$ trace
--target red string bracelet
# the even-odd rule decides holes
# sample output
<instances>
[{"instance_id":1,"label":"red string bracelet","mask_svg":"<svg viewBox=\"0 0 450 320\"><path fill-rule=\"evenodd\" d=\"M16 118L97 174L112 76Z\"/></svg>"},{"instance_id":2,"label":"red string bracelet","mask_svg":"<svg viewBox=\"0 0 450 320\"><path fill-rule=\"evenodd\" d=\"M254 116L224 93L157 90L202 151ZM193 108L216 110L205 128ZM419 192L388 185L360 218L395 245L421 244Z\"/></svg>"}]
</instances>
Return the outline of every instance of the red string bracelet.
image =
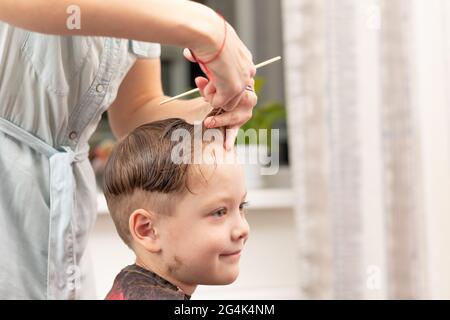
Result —
<instances>
[{"instance_id":1,"label":"red string bracelet","mask_svg":"<svg viewBox=\"0 0 450 320\"><path fill-rule=\"evenodd\" d=\"M224 38L222 43L221 46L216 54L210 59L206 61L201 60L196 57L192 50L190 50L191 54L195 61L202 65L207 69L206 66L206 64L208 64L214 61L220 56L224 49L227 37L227 23L224 17L218 13L217 14L223 19L224 23Z\"/></svg>"}]
</instances>

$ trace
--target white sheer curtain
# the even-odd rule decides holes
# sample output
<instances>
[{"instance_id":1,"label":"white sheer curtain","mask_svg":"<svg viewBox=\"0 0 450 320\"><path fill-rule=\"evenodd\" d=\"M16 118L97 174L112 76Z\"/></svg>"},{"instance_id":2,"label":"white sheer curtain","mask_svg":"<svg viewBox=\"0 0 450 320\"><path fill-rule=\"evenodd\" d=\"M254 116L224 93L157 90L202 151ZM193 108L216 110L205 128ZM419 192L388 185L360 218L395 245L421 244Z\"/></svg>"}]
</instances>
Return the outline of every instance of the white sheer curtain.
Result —
<instances>
[{"instance_id":1,"label":"white sheer curtain","mask_svg":"<svg viewBox=\"0 0 450 320\"><path fill-rule=\"evenodd\" d=\"M285 71L291 161L293 184L298 200L295 209L298 233L298 245L302 298L450 298L450 231L450 101L449 97L450 47L450 4L443 0L282 0L284 29Z\"/></svg>"}]
</instances>

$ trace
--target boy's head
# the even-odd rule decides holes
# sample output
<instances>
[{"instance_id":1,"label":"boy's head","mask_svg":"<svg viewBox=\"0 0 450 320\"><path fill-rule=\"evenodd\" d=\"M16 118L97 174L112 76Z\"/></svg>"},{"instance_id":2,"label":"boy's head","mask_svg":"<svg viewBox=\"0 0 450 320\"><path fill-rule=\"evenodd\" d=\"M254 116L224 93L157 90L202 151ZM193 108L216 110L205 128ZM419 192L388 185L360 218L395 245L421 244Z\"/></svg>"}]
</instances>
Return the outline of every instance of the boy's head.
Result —
<instances>
[{"instance_id":1,"label":"boy's head","mask_svg":"<svg viewBox=\"0 0 450 320\"><path fill-rule=\"evenodd\" d=\"M133 249L138 258L146 260L146 266L162 276L179 283L195 285L199 284L218 285L228 284L234 281L238 274L240 253L248 237L249 229L244 213L246 191L243 171L237 160L234 150L226 152L223 146L223 133L216 129L203 130L202 125L194 126L181 119L168 119L142 125L136 129L116 146L109 159L105 174L105 194L111 215L120 236L129 247Z\"/></svg>"}]
</instances>

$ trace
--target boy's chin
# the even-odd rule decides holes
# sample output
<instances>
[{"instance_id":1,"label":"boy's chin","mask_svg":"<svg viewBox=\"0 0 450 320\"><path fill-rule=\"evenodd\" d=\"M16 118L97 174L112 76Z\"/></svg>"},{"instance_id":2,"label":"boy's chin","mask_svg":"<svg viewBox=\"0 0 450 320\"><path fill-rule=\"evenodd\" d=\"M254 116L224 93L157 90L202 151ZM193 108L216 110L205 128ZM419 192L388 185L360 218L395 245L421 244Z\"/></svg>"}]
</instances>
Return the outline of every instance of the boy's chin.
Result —
<instances>
[{"instance_id":1,"label":"boy's chin","mask_svg":"<svg viewBox=\"0 0 450 320\"><path fill-rule=\"evenodd\" d=\"M214 279L207 281L207 283L202 283L202 285L227 285L231 284L236 281L237 277L238 279L239 272L230 272L229 274L221 275L218 277Z\"/></svg>"}]
</instances>

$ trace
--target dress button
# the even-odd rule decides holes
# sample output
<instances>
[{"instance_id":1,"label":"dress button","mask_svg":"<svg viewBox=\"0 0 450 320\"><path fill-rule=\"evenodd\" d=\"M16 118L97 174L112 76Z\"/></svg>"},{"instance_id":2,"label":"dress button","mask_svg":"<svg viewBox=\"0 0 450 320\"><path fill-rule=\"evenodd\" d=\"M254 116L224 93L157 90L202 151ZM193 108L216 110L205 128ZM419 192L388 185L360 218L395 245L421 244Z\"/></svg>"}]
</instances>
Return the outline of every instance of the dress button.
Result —
<instances>
[{"instance_id":1,"label":"dress button","mask_svg":"<svg viewBox=\"0 0 450 320\"><path fill-rule=\"evenodd\" d=\"M99 93L105 92L104 91L104 86L102 84L98 84L96 87L96 91Z\"/></svg>"},{"instance_id":2,"label":"dress button","mask_svg":"<svg viewBox=\"0 0 450 320\"><path fill-rule=\"evenodd\" d=\"M73 140L77 138L77 133L76 131L72 131L71 133L70 131L69 137L72 141Z\"/></svg>"}]
</instances>

